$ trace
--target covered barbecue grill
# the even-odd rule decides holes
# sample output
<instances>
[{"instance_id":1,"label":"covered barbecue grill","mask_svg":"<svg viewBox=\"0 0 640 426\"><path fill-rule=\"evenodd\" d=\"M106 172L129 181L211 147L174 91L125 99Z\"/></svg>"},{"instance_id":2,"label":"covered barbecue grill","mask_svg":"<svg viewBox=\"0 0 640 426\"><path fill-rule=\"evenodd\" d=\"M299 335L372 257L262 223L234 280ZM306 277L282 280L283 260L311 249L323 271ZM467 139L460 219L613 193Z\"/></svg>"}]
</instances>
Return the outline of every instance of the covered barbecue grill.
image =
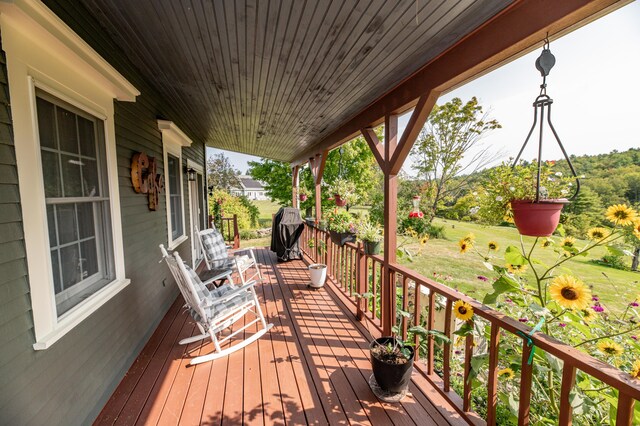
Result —
<instances>
[{"instance_id":1,"label":"covered barbecue grill","mask_svg":"<svg viewBox=\"0 0 640 426\"><path fill-rule=\"evenodd\" d=\"M298 241L304 229L304 225L298 209L289 207L282 207L276 214L272 226L271 246L270 249L277 254L278 261L287 261L302 258L302 253L300 249Z\"/></svg>"}]
</instances>

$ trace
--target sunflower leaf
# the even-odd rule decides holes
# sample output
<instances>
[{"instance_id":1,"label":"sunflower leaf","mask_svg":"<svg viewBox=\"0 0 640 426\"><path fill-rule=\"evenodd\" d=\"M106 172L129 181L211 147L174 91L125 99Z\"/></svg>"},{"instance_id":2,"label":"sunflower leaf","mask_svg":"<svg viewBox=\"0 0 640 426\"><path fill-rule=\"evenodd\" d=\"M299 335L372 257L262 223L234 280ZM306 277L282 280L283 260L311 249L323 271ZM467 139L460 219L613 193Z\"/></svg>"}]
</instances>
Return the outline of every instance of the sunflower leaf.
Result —
<instances>
[{"instance_id":1,"label":"sunflower leaf","mask_svg":"<svg viewBox=\"0 0 640 426\"><path fill-rule=\"evenodd\" d=\"M490 305L496 303L498 296L504 293L519 290L518 283L513 279L503 275L497 280L493 284L493 293L486 294L483 300L483 304Z\"/></svg>"},{"instance_id":2,"label":"sunflower leaf","mask_svg":"<svg viewBox=\"0 0 640 426\"><path fill-rule=\"evenodd\" d=\"M520 251L516 246L508 246L505 251L504 257L506 262L513 265L524 265L527 261Z\"/></svg>"},{"instance_id":3,"label":"sunflower leaf","mask_svg":"<svg viewBox=\"0 0 640 426\"><path fill-rule=\"evenodd\" d=\"M460 328L453 333L454 334L460 336L464 336L471 335L473 332L473 326L468 322L464 322Z\"/></svg>"}]
</instances>

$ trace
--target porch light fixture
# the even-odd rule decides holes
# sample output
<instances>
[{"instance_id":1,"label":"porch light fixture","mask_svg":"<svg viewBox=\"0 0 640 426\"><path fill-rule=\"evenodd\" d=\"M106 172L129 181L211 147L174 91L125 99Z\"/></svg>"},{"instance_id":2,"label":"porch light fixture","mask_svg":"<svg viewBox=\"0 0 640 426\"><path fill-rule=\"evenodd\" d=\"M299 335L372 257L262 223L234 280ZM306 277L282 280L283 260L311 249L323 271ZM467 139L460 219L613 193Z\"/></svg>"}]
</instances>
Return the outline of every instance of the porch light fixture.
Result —
<instances>
[{"instance_id":1,"label":"porch light fixture","mask_svg":"<svg viewBox=\"0 0 640 426\"><path fill-rule=\"evenodd\" d=\"M196 175L196 171L192 168L188 168L186 171L187 177L189 182L195 182L197 178Z\"/></svg>"},{"instance_id":2,"label":"porch light fixture","mask_svg":"<svg viewBox=\"0 0 640 426\"><path fill-rule=\"evenodd\" d=\"M551 107L553 100L546 94L546 78L552 68L555 64L555 58L549 49L549 40L545 37L542 54L537 58L535 65L543 79L540 89L540 93L533 103L534 111L534 121L522 147L519 152L514 162L512 167L516 166L537 125L539 130L538 139L537 176L536 183L536 194L535 203L540 203L540 182L542 162L541 161L545 112L549 127L563 154L574 177L576 182L576 186L574 194L568 198L568 201L575 199L579 192L580 188L580 181L569 157L551 121ZM538 122L538 115L540 118Z\"/></svg>"}]
</instances>

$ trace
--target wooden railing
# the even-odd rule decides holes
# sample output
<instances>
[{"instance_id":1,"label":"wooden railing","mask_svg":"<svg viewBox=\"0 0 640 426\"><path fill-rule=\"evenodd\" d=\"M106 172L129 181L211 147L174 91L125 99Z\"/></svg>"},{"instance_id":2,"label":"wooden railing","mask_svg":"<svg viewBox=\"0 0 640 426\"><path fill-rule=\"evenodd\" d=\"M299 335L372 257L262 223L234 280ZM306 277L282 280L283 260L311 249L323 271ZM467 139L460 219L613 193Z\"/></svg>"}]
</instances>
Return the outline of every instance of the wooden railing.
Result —
<instances>
[{"instance_id":1,"label":"wooden railing","mask_svg":"<svg viewBox=\"0 0 640 426\"><path fill-rule=\"evenodd\" d=\"M219 221L214 221L213 216L209 216L209 221L210 227L214 227L219 230L222 234L226 242L230 244L234 250L240 247L240 239L237 216L235 213L232 217L221 217Z\"/></svg>"},{"instance_id":2,"label":"wooden railing","mask_svg":"<svg viewBox=\"0 0 640 426\"><path fill-rule=\"evenodd\" d=\"M571 392L575 384L577 371L581 371L616 389L619 395L615 425L632 425L634 403L640 399L640 380L633 379L630 375L541 332L532 333L532 329L516 320L452 289L419 274L399 264L391 264L389 269L396 286L397 299L393 301L391 311L394 319L397 305L411 314L409 318L403 317L399 325L402 338L406 340L410 325L422 325L429 330L437 330L452 339L454 330L452 318L453 304L458 300L463 300L473 307L475 321L486 321L490 327L490 335L486 343L489 356L487 378L487 400L486 423L490 425L496 424L496 409L498 402L498 370L500 341L506 339L521 341L522 351L520 366L520 379L518 425L529 425L529 413L532 389L533 369L530 357L534 346L542 349L550 355L563 362L559 398L559 425L570 425L572 420ZM348 243L341 247L332 242L328 232L306 225L301 240L301 246L305 254L313 261L327 264L329 279L353 305L357 319L369 321L381 332L381 314L388 301L382 299L381 278L385 272L383 258L378 255L365 255L361 245ZM464 349L462 387L462 396L452 390L452 343L445 343L437 347L442 350L441 366L436 372L436 347L435 338L431 333L424 342L418 334L412 337L417 348L426 344L426 355L416 350L416 368L456 409L471 424L484 424L485 420L472 410L472 381L468 379L471 372L471 363L478 337L471 333L464 338ZM308 242L312 239L324 242L327 251L318 250L318 243L311 249ZM444 308L444 320L436 327L436 317L439 306ZM368 298L355 297L368 293Z\"/></svg>"}]
</instances>

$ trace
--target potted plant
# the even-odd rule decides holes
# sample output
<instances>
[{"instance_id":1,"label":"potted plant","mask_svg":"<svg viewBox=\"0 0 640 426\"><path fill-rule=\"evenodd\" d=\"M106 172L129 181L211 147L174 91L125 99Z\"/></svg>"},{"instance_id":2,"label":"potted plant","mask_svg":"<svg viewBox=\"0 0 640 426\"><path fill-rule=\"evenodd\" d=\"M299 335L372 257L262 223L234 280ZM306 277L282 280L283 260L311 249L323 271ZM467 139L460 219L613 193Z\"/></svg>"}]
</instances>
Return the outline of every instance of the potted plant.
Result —
<instances>
[{"instance_id":1,"label":"potted plant","mask_svg":"<svg viewBox=\"0 0 640 426\"><path fill-rule=\"evenodd\" d=\"M298 196L300 201L303 202L307 200L309 196L309 191L304 187L300 187L298 191Z\"/></svg>"},{"instance_id":2,"label":"potted plant","mask_svg":"<svg viewBox=\"0 0 640 426\"><path fill-rule=\"evenodd\" d=\"M379 337L372 341L370 345L371 361L373 374L378 385L382 390L387 392L398 393L406 390L411 379L412 370L414 359L414 348L404 342L396 336Z\"/></svg>"},{"instance_id":3,"label":"potted plant","mask_svg":"<svg viewBox=\"0 0 640 426\"><path fill-rule=\"evenodd\" d=\"M308 268L310 275L310 282L309 286L316 288L321 288L324 284L326 280L327 274L327 265L322 263L309 264ZM317 249L317 255L321 258L324 254L326 250L326 245L323 241L319 240L311 239L308 244L310 249Z\"/></svg>"},{"instance_id":4,"label":"potted plant","mask_svg":"<svg viewBox=\"0 0 640 426\"><path fill-rule=\"evenodd\" d=\"M333 195L333 199L337 206L342 207L346 206L347 203L353 203L355 195L355 186L353 183L341 178L337 178L330 187L329 190Z\"/></svg>"},{"instance_id":5,"label":"potted plant","mask_svg":"<svg viewBox=\"0 0 640 426\"><path fill-rule=\"evenodd\" d=\"M514 222L520 234L529 236L544 237L552 235L558 225L562 208L570 201L566 198L576 191L572 188L576 183L576 179L554 169L555 162L546 161L538 166L537 160L530 163L522 163L512 166L504 163L490 171L488 178L483 184L484 192L481 201L484 216L503 221ZM538 188L538 171L540 172L539 183Z\"/></svg>"},{"instance_id":6,"label":"potted plant","mask_svg":"<svg viewBox=\"0 0 640 426\"><path fill-rule=\"evenodd\" d=\"M337 208L330 212L326 216L328 227L332 241L336 244L342 246L346 243L355 241L355 231L354 218L349 212L344 209Z\"/></svg>"},{"instance_id":7,"label":"potted plant","mask_svg":"<svg viewBox=\"0 0 640 426\"><path fill-rule=\"evenodd\" d=\"M370 221L367 217L358 222L356 229L356 235L358 239L362 241L365 254L370 255L380 254L382 235L378 226Z\"/></svg>"}]
</instances>

